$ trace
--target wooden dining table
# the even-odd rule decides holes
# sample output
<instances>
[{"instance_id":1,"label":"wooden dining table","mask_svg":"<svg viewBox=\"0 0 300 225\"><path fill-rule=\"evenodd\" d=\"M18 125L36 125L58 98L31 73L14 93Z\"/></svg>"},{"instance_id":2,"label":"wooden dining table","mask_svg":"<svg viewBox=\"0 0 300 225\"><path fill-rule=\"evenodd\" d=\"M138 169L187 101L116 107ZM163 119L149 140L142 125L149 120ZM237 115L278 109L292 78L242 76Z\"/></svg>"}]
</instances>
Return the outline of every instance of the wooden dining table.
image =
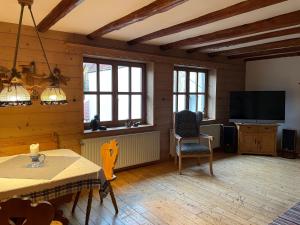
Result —
<instances>
[{"instance_id":1,"label":"wooden dining table","mask_svg":"<svg viewBox=\"0 0 300 225\"><path fill-rule=\"evenodd\" d=\"M97 188L101 190L102 196L106 196L108 192L107 182L101 167L83 157L71 150L67 149L59 149L54 150L39 152L46 155L44 166L40 168L29 168L30 160L29 155L24 154L5 157L0 157L0 201L6 200L13 197L25 197L31 199L32 202L44 201L48 201L54 204L58 208L59 199L69 199L76 193L85 189L89 190L89 195L90 197L87 204L86 219L86 225L88 224L91 207L93 189ZM64 225L69 223L64 217Z\"/></svg>"}]
</instances>

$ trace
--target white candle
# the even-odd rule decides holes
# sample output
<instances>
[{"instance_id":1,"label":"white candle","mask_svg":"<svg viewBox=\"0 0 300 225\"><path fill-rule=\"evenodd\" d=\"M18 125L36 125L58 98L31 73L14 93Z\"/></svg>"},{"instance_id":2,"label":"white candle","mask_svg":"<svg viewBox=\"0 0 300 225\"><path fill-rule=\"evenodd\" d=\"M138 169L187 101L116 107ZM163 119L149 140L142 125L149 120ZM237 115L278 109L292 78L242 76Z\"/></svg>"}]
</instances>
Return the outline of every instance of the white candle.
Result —
<instances>
[{"instance_id":1,"label":"white candle","mask_svg":"<svg viewBox=\"0 0 300 225\"><path fill-rule=\"evenodd\" d=\"M38 144L34 144L30 145L30 153L33 155L37 155L39 152L39 144L37 143Z\"/></svg>"}]
</instances>

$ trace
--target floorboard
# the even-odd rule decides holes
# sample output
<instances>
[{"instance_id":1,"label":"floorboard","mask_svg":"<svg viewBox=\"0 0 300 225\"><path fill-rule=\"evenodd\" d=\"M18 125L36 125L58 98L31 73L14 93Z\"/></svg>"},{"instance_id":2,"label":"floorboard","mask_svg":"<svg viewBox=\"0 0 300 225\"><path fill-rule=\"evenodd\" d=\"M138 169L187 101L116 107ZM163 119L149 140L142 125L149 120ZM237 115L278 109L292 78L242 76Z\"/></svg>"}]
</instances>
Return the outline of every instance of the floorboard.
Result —
<instances>
[{"instance_id":1,"label":"floorboard","mask_svg":"<svg viewBox=\"0 0 300 225\"><path fill-rule=\"evenodd\" d=\"M184 161L183 175L178 175L177 168L173 162L165 162L154 165L117 173L118 178L113 184L119 208L119 214L115 216L110 197L104 198L104 203L101 207L98 194L95 189L92 207L90 225L97 225L184 225L215 225L219 224L230 225L266 225L300 200L300 159L293 160L276 157L241 155L226 155L217 155L217 159L214 163L214 177L209 176L209 166L204 160L199 166L194 159L188 159ZM75 214L71 216L71 203L63 206L64 213L69 218L72 225L84 225L87 193L83 193L79 201Z\"/></svg>"}]
</instances>

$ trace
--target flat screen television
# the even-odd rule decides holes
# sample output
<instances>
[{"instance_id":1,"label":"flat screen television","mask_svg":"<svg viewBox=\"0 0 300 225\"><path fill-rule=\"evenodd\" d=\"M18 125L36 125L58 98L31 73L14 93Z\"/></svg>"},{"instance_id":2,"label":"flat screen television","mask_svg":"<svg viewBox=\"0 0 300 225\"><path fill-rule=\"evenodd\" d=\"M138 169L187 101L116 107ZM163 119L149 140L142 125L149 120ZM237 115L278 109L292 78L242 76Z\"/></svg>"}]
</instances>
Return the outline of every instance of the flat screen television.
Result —
<instances>
[{"instance_id":1,"label":"flat screen television","mask_svg":"<svg viewBox=\"0 0 300 225\"><path fill-rule=\"evenodd\" d=\"M285 91L240 91L236 92L230 92L230 122L263 122L284 122L285 118Z\"/></svg>"}]
</instances>

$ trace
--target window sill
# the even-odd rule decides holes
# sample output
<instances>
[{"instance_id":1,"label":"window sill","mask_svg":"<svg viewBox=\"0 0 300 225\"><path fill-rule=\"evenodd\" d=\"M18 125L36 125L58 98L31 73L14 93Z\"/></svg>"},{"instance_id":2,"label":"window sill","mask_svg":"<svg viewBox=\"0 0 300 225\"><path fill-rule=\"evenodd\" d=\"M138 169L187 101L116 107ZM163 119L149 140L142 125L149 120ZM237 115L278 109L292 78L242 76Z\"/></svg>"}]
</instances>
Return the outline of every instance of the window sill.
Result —
<instances>
[{"instance_id":1,"label":"window sill","mask_svg":"<svg viewBox=\"0 0 300 225\"><path fill-rule=\"evenodd\" d=\"M146 132L155 130L155 126L153 125L141 125L138 127L130 127L130 128L123 126L125 127L121 127L107 128L107 130L98 130L94 131L90 130L84 130L84 134L83 138L85 139L90 138L103 137L119 135L131 134L138 133Z\"/></svg>"}]
</instances>

